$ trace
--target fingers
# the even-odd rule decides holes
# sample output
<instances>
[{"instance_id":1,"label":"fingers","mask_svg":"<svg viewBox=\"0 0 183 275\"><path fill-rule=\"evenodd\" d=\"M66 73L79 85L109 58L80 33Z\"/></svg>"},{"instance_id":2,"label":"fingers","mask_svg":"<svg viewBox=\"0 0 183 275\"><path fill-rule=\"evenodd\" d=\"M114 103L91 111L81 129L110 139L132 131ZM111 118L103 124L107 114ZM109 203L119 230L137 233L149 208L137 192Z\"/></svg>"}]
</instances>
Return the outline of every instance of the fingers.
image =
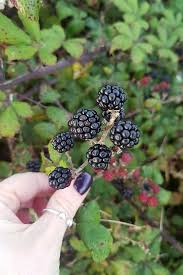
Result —
<instances>
[{"instance_id":1,"label":"fingers","mask_svg":"<svg viewBox=\"0 0 183 275\"><path fill-rule=\"evenodd\" d=\"M48 178L45 174L41 173L33 173L29 172L27 173L17 174L12 176L1 182L0 189L0 201L13 211L16 212L28 202L32 200L36 196L48 194L52 192L52 190L49 186L48 182Z\"/></svg>"},{"instance_id":2,"label":"fingers","mask_svg":"<svg viewBox=\"0 0 183 275\"><path fill-rule=\"evenodd\" d=\"M67 188L60 190L56 191L52 196L49 201L47 207L65 212L69 218L73 218L75 214L85 198L92 183L92 177L87 173L83 173L74 181L72 181L71 185ZM34 231L38 230L45 233L43 233L41 238L49 240L53 244L55 240L58 245L58 248L60 248L61 242L67 226L64 220L60 219L59 217L54 214L47 212L45 212L37 222L31 226L34 227Z\"/></svg>"}]
</instances>

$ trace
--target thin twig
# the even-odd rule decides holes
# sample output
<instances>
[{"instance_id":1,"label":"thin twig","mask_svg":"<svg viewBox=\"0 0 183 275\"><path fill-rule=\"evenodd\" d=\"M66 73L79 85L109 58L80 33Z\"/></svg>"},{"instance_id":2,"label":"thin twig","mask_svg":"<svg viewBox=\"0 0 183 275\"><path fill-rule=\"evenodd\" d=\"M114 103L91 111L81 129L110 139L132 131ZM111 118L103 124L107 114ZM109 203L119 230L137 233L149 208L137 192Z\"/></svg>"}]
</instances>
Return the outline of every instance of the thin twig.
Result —
<instances>
[{"instance_id":1,"label":"thin twig","mask_svg":"<svg viewBox=\"0 0 183 275\"><path fill-rule=\"evenodd\" d=\"M70 66L76 62L76 61L81 63L82 64L88 63L90 61L94 59L97 55L106 50L105 47L99 47L101 48L96 48L94 51L85 53L77 60L73 58L69 58L64 60L59 61L55 64L54 65L42 66L37 67L36 69L31 72L26 73L19 76L13 79L8 80L1 83L0 84L0 89L3 90L9 89L17 85L18 84L29 81L33 79L37 79L42 78L47 75L50 74L55 73L56 71L64 68Z\"/></svg>"},{"instance_id":2,"label":"thin twig","mask_svg":"<svg viewBox=\"0 0 183 275\"><path fill-rule=\"evenodd\" d=\"M129 223L116 220L106 219L101 219L102 222L113 223L126 226L135 228L137 230L141 230L145 228L145 226L138 226L134 224L131 224Z\"/></svg>"}]
</instances>

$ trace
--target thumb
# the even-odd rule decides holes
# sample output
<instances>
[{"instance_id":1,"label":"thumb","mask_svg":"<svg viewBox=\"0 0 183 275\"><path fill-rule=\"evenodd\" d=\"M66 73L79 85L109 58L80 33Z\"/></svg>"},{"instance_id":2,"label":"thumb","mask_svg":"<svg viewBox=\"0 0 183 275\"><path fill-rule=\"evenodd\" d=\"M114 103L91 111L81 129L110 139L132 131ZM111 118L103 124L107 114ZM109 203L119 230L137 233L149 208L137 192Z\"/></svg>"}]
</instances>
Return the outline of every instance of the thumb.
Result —
<instances>
[{"instance_id":1,"label":"thumb","mask_svg":"<svg viewBox=\"0 0 183 275\"><path fill-rule=\"evenodd\" d=\"M67 217L72 219L75 215L78 209L81 205L87 194L90 187L91 187L93 180L90 174L85 172L80 174L76 179L72 181L70 186L64 189L59 190L54 193L51 197L46 207L52 209L64 212L67 216ZM59 244L61 244L63 237L67 227L66 222L58 217L58 216L52 213L46 211L39 219L36 223L33 224L34 230L44 232L42 238L49 240L53 245L54 239Z\"/></svg>"}]
</instances>

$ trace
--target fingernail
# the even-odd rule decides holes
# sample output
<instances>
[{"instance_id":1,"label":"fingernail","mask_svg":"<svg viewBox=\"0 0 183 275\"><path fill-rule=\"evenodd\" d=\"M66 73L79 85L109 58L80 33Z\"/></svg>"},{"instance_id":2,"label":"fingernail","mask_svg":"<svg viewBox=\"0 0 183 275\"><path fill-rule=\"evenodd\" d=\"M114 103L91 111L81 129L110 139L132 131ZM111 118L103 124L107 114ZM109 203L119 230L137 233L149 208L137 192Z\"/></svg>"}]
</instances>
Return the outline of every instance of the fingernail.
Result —
<instances>
[{"instance_id":1,"label":"fingernail","mask_svg":"<svg viewBox=\"0 0 183 275\"><path fill-rule=\"evenodd\" d=\"M90 187L92 185L93 179L91 175L85 172L83 173L81 173L76 179L74 185L74 189L75 187L76 191L82 195L86 192L87 192L87 191Z\"/></svg>"}]
</instances>

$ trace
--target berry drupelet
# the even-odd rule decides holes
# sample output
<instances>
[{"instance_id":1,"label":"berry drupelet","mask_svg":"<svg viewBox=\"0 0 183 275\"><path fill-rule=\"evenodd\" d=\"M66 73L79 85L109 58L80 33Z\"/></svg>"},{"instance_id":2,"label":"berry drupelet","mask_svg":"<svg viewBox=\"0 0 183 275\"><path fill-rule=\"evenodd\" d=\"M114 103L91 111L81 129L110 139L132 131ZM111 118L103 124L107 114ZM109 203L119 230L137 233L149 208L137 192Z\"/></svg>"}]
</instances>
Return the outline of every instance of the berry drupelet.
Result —
<instances>
[{"instance_id":1,"label":"berry drupelet","mask_svg":"<svg viewBox=\"0 0 183 275\"><path fill-rule=\"evenodd\" d=\"M69 168L57 167L49 174L49 183L50 187L54 188L55 189L63 189L69 186L71 182L72 178L72 174L70 169Z\"/></svg>"},{"instance_id":2,"label":"berry drupelet","mask_svg":"<svg viewBox=\"0 0 183 275\"><path fill-rule=\"evenodd\" d=\"M70 133L71 132L63 132L65 133L60 133L55 136L52 141L53 148L60 153L66 152L70 150L74 145L74 141Z\"/></svg>"},{"instance_id":3,"label":"berry drupelet","mask_svg":"<svg viewBox=\"0 0 183 275\"><path fill-rule=\"evenodd\" d=\"M100 132L101 128L101 124L100 119L96 111L95 110L83 109L79 109L75 115L73 117L68 123L70 130L70 131L73 136L74 137L83 140L92 139Z\"/></svg>"},{"instance_id":4,"label":"berry drupelet","mask_svg":"<svg viewBox=\"0 0 183 275\"><path fill-rule=\"evenodd\" d=\"M107 169L108 165L109 162L112 154L110 149L105 145L101 144L96 144L94 145L88 149L87 155L88 163L95 169L103 169L103 170Z\"/></svg>"},{"instance_id":5,"label":"berry drupelet","mask_svg":"<svg viewBox=\"0 0 183 275\"><path fill-rule=\"evenodd\" d=\"M97 101L97 102L99 106L102 110L120 110L122 107L127 98L126 94L121 87L120 87L116 85L109 85L109 84L102 87L98 94Z\"/></svg>"},{"instance_id":6,"label":"berry drupelet","mask_svg":"<svg viewBox=\"0 0 183 275\"><path fill-rule=\"evenodd\" d=\"M28 171L33 172L39 172L40 170L41 164L39 160L37 159L33 160L31 160L27 162L26 167Z\"/></svg>"},{"instance_id":7,"label":"berry drupelet","mask_svg":"<svg viewBox=\"0 0 183 275\"><path fill-rule=\"evenodd\" d=\"M111 117L112 115L110 111L104 110L102 113L102 117L108 122L110 122ZM123 107L122 107L119 112L119 117L115 120L124 119L125 117L125 112Z\"/></svg>"},{"instance_id":8,"label":"berry drupelet","mask_svg":"<svg viewBox=\"0 0 183 275\"><path fill-rule=\"evenodd\" d=\"M110 132L110 138L114 145L115 145L121 148L122 149L128 147L128 148L132 147L137 144L138 144L140 135L140 133L136 125L129 121L118 120L111 129Z\"/></svg>"}]
</instances>

